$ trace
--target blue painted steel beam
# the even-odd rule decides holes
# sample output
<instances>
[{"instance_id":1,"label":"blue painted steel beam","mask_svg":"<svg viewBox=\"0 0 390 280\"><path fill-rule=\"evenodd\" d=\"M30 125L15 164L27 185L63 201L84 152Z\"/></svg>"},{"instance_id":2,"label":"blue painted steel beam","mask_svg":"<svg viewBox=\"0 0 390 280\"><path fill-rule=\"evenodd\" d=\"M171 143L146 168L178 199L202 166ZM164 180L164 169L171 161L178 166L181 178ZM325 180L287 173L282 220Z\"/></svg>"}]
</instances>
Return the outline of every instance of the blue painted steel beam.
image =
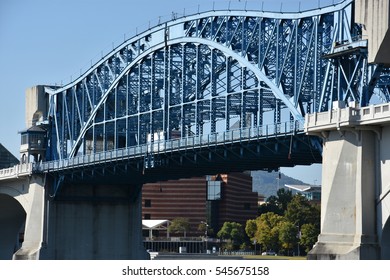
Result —
<instances>
[{"instance_id":1,"label":"blue painted steel beam","mask_svg":"<svg viewBox=\"0 0 390 280\"><path fill-rule=\"evenodd\" d=\"M341 46L354 44L361 41L359 31L361 27L353 23L352 17L353 1L348 0L339 4L315 10L297 13L275 13L252 11L211 11L173 20L159 25L124 42L73 82L63 87L47 87L46 91L50 96L50 106L51 134L50 138L51 160L71 158L80 155L88 155L142 145L156 141L169 141L173 139L206 135L238 129L243 129L293 120L302 121L307 113L332 109L332 101L354 101L364 105L375 96L388 101L389 92L387 80L388 70L368 65L364 46L353 52L339 52Z\"/></svg>"}]
</instances>

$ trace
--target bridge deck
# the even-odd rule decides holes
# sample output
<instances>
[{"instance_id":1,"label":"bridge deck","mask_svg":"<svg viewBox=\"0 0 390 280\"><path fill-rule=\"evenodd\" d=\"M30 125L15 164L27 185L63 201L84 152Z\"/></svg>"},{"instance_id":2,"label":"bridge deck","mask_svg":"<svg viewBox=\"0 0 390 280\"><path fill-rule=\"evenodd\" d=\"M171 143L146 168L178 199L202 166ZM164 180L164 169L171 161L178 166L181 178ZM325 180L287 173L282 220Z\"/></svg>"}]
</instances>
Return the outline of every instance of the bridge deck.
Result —
<instances>
[{"instance_id":1,"label":"bridge deck","mask_svg":"<svg viewBox=\"0 0 390 280\"><path fill-rule=\"evenodd\" d=\"M31 163L27 165L18 165L11 168L0 170L0 180L15 178L19 176L27 176L36 173L43 173L55 176L59 174L71 174L88 173L90 177L95 177L100 170L109 167L115 170L119 165L124 176L132 176L146 173L159 176L163 173L175 172L179 169L183 172L195 172L194 167L200 172L221 172L222 168L226 172L236 169L249 170L263 169L267 167L271 169L281 166L293 166L297 164L310 164L314 161L305 157L312 157L311 152L300 155L299 159L291 160L286 158L293 147L292 142L300 142L307 146L303 130L303 124L293 121L272 125L267 125L243 129L238 129L212 134L167 140L155 141L142 145L68 158L60 160L35 163ZM302 152L295 149L295 156ZM201 169L200 163L204 165ZM315 151L316 156L318 151Z\"/></svg>"},{"instance_id":2,"label":"bridge deck","mask_svg":"<svg viewBox=\"0 0 390 280\"><path fill-rule=\"evenodd\" d=\"M293 122L287 122L279 124L260 126L255 128L237 129L214 134L204 135L161 141L155 141L142 145L119 149L71 158L54 161L44 162L39 165L38 170L42 172L53 172L73 168L91 166L96 164L114 162L123 159L132 159L148 157L150 155L169 153L217 146L270 138L275 138L279 136L290 135L299 132L303 132L303 128L301 124Z\"/></svg>"}]
</instances>

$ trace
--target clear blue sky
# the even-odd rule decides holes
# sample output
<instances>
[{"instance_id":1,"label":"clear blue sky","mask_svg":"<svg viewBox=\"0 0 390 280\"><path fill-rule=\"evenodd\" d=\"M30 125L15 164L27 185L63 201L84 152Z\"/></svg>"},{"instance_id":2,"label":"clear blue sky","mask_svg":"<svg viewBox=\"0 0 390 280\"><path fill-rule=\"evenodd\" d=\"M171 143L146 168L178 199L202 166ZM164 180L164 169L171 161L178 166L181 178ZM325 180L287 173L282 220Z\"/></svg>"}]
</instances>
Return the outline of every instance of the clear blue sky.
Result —
<instances>
[{"instance_id":1,"label":"clear blue sky","mask_svg":"<svg viewBox=\"0 0 390 280\"><path fill-rule=\"evenodd\" d=\"M214 0L139 0L13 0L0 0L0 142L18 158L20 139L18 132L24 129L25 91L29 87L40 84L65 84L80 75L80 71L85 71L90 65L125 39L134 36L136 31L142 31L158 22L159 17L163 20L167 20L172 16L172 12L189 14L199 11L214 9L241 8L278 11L292 11L310 9L339 2L339 0L240 0ZM321 180L321 169L318 165L314 167L299 167L281 170L288 175L312 183L316 180L318 185Z\"/></svg>"}]
</instances>

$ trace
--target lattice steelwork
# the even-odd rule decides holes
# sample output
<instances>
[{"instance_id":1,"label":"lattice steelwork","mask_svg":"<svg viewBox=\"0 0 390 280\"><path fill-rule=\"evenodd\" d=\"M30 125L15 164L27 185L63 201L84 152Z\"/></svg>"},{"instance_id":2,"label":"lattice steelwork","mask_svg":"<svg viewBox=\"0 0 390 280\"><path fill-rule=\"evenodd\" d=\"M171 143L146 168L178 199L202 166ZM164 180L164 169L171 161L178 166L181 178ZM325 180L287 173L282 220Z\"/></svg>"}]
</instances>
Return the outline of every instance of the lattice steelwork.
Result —
<instances>
[{"instance_id":1,"label":"lattice steelwork","mask_svg":"<svg viewBox=\"0 0 390 280\"><path fill-rule=\"evenodd\" d=\"M197 135L206 135L238 128L255 127L289 121L303 121L304 115L314 111L328 110L334 100L356 101L367 104L377 84L372 82L372 76L382 82L386 79L383 68L367 66L365 48L359 48L359 54L352 53L347 57L331 57L337 43L351 43L360 33L360 28L351 22L352 0L347 0L340 4L312 11L286 14L249 11L212 11L167 22L124 42L75 81L61 88L47 88L50 98L50 114L52 127L51 148L51 159L59 159L140 145L158 140L166 140ZM388 100L388 83L384 82L379 95Z\"/></svg>"}]
</instances>

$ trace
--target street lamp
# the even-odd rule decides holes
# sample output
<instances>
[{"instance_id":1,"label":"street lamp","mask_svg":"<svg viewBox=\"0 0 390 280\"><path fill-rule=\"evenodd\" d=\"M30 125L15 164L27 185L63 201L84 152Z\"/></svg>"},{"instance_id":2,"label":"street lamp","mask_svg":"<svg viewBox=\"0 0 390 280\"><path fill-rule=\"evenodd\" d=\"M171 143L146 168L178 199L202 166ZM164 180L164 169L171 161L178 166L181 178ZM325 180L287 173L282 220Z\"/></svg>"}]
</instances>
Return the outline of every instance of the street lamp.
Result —
<instances>
[{"instance_id":1,"label":"street lamp","mask_svg":"<svg viewBox=\"0 0 390 280\"><path fill-rule=\"evenodd\" d=\"M208 244L208 236L207 238L208 232L208 228L209 226L206 222L202 221L200 222L205 225L206 229L205 230L205 236L206 248L206 252L207 254Z\"/></svg>"},{"instance_id":2,"label":"street lamp","mask_svg":"<svg viewBox=\"0 0 390 280\"><path fill-rule=\"evenodd\" d=\"M298 238L297 251L298 256L300 256L300 248L299 244L300 245L301 233L300 229L299 224L296 226L298 230L297 237Z\"/></svg>"}]
</instances>

